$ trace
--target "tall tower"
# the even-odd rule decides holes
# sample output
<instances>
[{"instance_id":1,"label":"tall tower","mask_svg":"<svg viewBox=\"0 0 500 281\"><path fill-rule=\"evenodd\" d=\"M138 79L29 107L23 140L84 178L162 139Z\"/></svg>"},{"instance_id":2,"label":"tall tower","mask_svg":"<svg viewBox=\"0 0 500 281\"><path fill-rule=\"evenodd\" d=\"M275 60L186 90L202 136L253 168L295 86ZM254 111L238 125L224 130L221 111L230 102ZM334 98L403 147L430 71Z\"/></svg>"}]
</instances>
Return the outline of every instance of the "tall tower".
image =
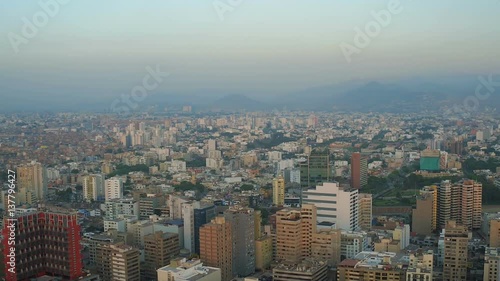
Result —
<instances>
[{"instance_id":1,"label":"tall tower","mask_svg":"<svg viewBox=\"0 0 500 281\"><path fill-rule=\"evenodd\" d=\"M217 217L210 222L200 228L200 258L205 265L219 268L221 269L222 281L230 281L233 277L232 266L233 260L232 252L233 250L233 246L231 224L226 221L224 217Z\"/></svg>"},{"instance_id":2,"label":"tall tower","mask_svg":"<svg viewBox=\"0 0 500 281\"><path fill-rule=\"evenodd\" d=\"M33 198L34 197L39 200L44 200L47 194L47 178L45 166L44 168L41 163L39 163L34 161L26 165L22 165L17 168L18 186L21 192L24 192L24 194L33 194ZM23 203L32 203L30 202L20 202Z\"/></svg>"},{"instance_id":3,"label":"tall tower","mask_svg":"<svg viewBox=\"0 0 500 281\"><path fill-rule=\"evenodd\" d=\"M368 168L367 164L367 160L366 158L361 156L362 155L358 152L354 152L351 156L351 186L354 188L359 189L367 184L368 175L367 172Z\"/></svg>"},{"instance_id":4,"label":"tall tower","mask_svg":"<svg viewBox=\"0 0 500 281\"><path fill-rule=\"evenodd\" d=\"M233 275L242 276L249 276L255 272L255 217L254 210L250 208L230 208L224 212L224 216L227 222L231 223L231 228L233 244Z\"/></svg>"},{"instance_id":5,"label":"tall tower","mask_svg":"<svg viewBox=\"0 0 500 281\"><path fill-rule=\"evenodd\" d=\"M90 175L83 177L83 196L86 201L90 201L95 200L93 201L103 200L104 194L104 179L103 175L97 174L92 174L94 175Z\"/></svg>"},{"instance_id":6,"label":"tall tower","mask_svg":"<svg viewBox=\"0 0 500 281\"><path fill-rule=\"evenodd\" d=\"M105 181L105 188L104 186L105 192L105 200L107 201L113 199L119 199L123 197L123 182L121 178L119 177L113 177L106 180Z\"/></svg>"},{"instance_id":7,"label":"tall tower","mask_svg":"<svg viewBox=\"0 0 500 281\"><path fill-rule=\"evenodd\" d=\"M469 240L467 226L459 225L454 221L448 221L445 228L444 241L444 256L443 277L443 281L467 281L467 273L468 241Z\"/></svg>"},{"instance_id":8,"label":"tall tower","mask_svg":"<svg viewBox=\"0 0 500 281\"><path fill-rule=\"evenodd\" d=\"M277 178L273 179L273 204L277 206L282 206L284 205L285 191L285 182L284 178L281 175Z\"/></svg>"}]
</instances>

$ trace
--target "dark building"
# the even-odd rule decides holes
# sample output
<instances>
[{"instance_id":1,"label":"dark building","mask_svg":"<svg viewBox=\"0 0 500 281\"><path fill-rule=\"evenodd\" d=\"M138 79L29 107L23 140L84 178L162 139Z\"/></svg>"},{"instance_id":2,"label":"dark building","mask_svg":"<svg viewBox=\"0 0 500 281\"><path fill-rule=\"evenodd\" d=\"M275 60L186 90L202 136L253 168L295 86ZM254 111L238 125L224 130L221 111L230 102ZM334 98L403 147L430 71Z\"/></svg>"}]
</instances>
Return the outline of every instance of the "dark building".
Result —
<instances>
[{"instance_id":1,"label":"dark building","mask_svg":"<svg viewBox=\"0 0 500 281\"><path fill-rule=\"evenodd\" d=\"M367 184L368 174L368 170L367 159L364 157L358 152L354 152L351 156L351 187L356 188L354 189L359 189Z\"/></svg>"},{"instance_id":2,"label":"dark building","mask_svg":"<svg viewBox=\"0 0 500 281\"><path fill-rule=\"evenodd\" d=\"M329 155L329 151L317 151L313 150L305 162L300 163L300 179L302 188L306 188L314 186L321 183L331 181L331 171Z\"/></svg>"},{"instance_id":3,"label":"dark building","mask_svg":"<svg viewBox=\"0 0 500 281\"><path fill-rule=\"evenodd\" d=\"M203 206L200 208L195 208L194 211L194 231L195 249L195 253L200 254L200 227L208 223L213 219L215 218L216 214L216 210L215 205L212 205L208 206Z\"/></svg>"}]
</instances>

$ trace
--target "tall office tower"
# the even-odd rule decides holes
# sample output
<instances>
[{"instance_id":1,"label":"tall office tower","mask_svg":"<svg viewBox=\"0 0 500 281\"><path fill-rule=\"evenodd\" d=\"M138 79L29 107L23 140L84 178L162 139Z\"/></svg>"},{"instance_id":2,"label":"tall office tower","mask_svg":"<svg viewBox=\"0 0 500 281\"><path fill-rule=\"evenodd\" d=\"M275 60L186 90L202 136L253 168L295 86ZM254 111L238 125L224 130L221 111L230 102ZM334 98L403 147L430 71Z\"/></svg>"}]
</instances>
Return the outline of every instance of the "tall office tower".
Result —
<instances>
[{"instance_id":1,"label":"tall office tower","mask_svg":"<svg viewBox=\"0 0 500 281\"><path fill-rule=\"evenodd\" d=\"M444 254L443 277L443 281L467 281L467 265L469 233L466 226L457 224L455 221L451 220L446 223L444 235Z\"/></svg>"},{"instance_id":2,"label":"tall office tower","mask_svg":"<svg viewBox=\"0 0 500 281\"><path fill-rule=\"evenodd\" d=\"M358 197L359 199L359 217L358 219L359 223L359 227L364 230L368 230L371 228L372 224L372 194L363 193L359 193Z\"/></svg>"},{"instance_id":3,"label":"tall office tower","mask_svg":"<svg viewBox=\"0 0 500 281\"><path fill-rule=\"evenodd\" d=\"M438 219L439 225L442 229L448 220L455 220L457 223L465 225L469 229L478 229L481 227L482 197L482 184L471 180L464 180L460 182L453 184L449 181L443 181L438 188Z\"/></svg>"},{"instance_id":4,"label":"tall office tower","mask_svg":"<svg viewBox=\"0 0 500 281\"><path fill-rule=\"evenodd\" d=\"M273 204L277 206L282 206L284 205L285 191L285 182L284 178L281 175L277 178L273 179Z\"/></svg>"},{"instance_id":5,"label":"tall office tower","mask_svg":"<svg viewBox=\"0 0 500 281\"><path fill-rule=\"evenodd\" d=\"M233 245L233 251L232 255L233 259L233 275L244 277L253 274L255 271L255 217L254 210L250 208L233 207L224 211L224 216L227 222L231 224L232 239Z\"/></svg>"},{"instance_id":6,"label":"tall office tower","mask_svg":"<svg viewBox=\"0 0 500 281\"><path fill-rule=\"evenodd\" d=\"M336 182L326 182L322 184L303 192L302 204L314 204L317 208L317 216L318 222L325 222L334 223L337 228L352 231L359 229L359 199L358 195L359 190L346 186L341 186Z\"/></svg>"},{"instance_id":7,"label":"tall office tower","mask_svg":"<svg viewBox=\"0 0 500 281\"><path fill-rule=\"evenodd\" d=\"M429 235L437 229L438 223L438 186L434 185L430 186L427 186L422 189L419 195L416 200L416 208L412 210L412 231L420 234L424 234Z\"/></svg>"},{"instance_id":8,"label":"tall office tower","mask_svg":"<svg viewBox=\"0 0 500 281\"><path fill-rule=\"evenodd\" d=\"M33 197L38 200L44 200L47 195L47 178L46 169L39 163L34 161L26 165L22 165L17 167L17 184L20 192L27 194L32 194ZM24 203L34 203L32 202L26 202L26 200L20 200ZM31 199L31 196L24 196L30 199Z\"/></svg>"},{"instance_id":9,"label":"tall office tower","mask_svg":"<svg viewBox=\"0 0 500 281\"><path fill-rule=\"evenodd\" d=\"M217 141L214 139L209 139L208 142L208 151L213 151L217 150Z\"/></svg>"},{"instance_id":10,"label":"tall office tower","mask_svg":"<svg viewBox=\"0 0 500 281\"><path fill-rule=\"evenodd\" d=\"M351 186L356 189L359 189L367 184L368 176L368 168L367 161L366 157L364 157L358 152L354 152L351 156Z\"/></svg>"},{"instance_id":11,"label":"tall office tower","mask_svg":"<svg viewBox=\"0 0 500 281\"><path fill-rule=\"evenodd\" d=\"M94 174L92 175L84 176L83 179L83 196L85 200L89 202L93 200L96 201L100 201L104 199L104 179L103 175L98 174Z\"/></svg>"},{"instance_id":12,"label":"tall office tower","mask_svg":"<svg viewBox=\"0 0 500 281\"><path fill-rule=\"evenodd\" d=\"M416 251L411 253L410 254L410 262L406 274L406 280L415 281L429 281L433 280L433 251L429 250L425 252L420 249Z\"/></svg>"},{"instance_id":13,"label":"tall office tower","mask_svg":"<svg viewBox=\"0 0 500 281\"><path fill-rule=\"evenodd\" d=\"M200 253L200 228L207 223L214 219L216 215L215 205L211 203L199 202L199 205L196 205L194 211L194 239L195 245L194 252L198 254Z\"/></svg>"},{"instance_id":14,"label":"tall office tower","mask_svg":"<svg viewBox=\"0 0 500 281\"><path fill-rule=\"evenodd\" d=\"M14 219L5 217L2 232L3 238L3 251L4 257L11 257L14 253L15 259L15 272L6 271L6 281L26 280L46 274L57 276L70 280L76 280L83 275L80 239L81 241L80 228L78 224L78 217L76 213L66 213L40 212L39 211L22 214ZM7 238L15 236L15 247L13 247ZM10 259L4 258L6 270L12 267L9 265ZM15 248L13 252L10 251Z\"/></svg>"},{"instance_id":15,"label":"tall office tower","mask_svg":"<svg viewBox=\"0 0 500 281\"><path fill-rule=\"evenodd\" d=\"M97 271L100 276L102 281L140 281L140 251L134 247L126 245L122 243L102 243L96 250L96 259Z\"/></svg>"},{"instance_id":16,"label":"tall office tower","mask_svg":"<svg viewBox=\"0 0 500 281\"><path fill-rule=\"evenodd\" d=\"M317 185L321 183L330 181L331 177L331 171L329 155L329 151L323 151L313 150L305 162L300 163L300 175L301 187L306 188Z\"/></svg>"},{"instance_id":17,"label":"tall office tower","mask_svg":"<svg viewBox=\"0 0 500 281\"><path fill-rule=\"evenodd\" d=\"M123 180L119 177L113 177L106 180L105 181L105 188L104 186L105 192L105 200L107 201L113 199L119 199L123 197Z\"/></svg>"},{"instance_id":18,"label":"tall office tower","mask_svg":"<svg viewBox=\"0 0 500 281\"><path fill-rule=\"evenodd\" d=\"M200 258L205 265L220 268L222 277L221 281L230 281L234 276L232 271L233 267L233 256L232 258L233 247L231 225L230 223L226 221L224 217L215 217L210 223L206 224L200 228Z\"/></svg>"},{"instance_id":19,"label":"tall office tower","mask_svg":"<svg viewBox=\"0 0 500 281\"><path fill-rule=\"evenodd\" d=\"M167 265L170 264L170 260L177 256L180 250L179 241L179 235L175 233L165 233L161 231L157 231L153 234L149 234L144 237L144 259L145 257L143 276L148 280L154 280L157 276L157 269L158 269Z\"/></svg>"},{"instance_id":20,"label":"tall office tower","mask_svg":"<svg viewBox=\"0 0 500 281\"><path fill-rule=\"evenodd\" d=\"M491 219L489 222L489 247L496 247L500 248L500 216L499 218Z\"/></svg>"},{"instance_id":21,"label":"tall office tower","mask_svg":"<svg viewBox=\"0 0 500 281\"><path fill-rule=\"evenodd\" d=\"M487 247L485 252L484 265L484 273L483 280L486 281L496 281L500 280L500 248Z\"/></svg>"}]
</instances>

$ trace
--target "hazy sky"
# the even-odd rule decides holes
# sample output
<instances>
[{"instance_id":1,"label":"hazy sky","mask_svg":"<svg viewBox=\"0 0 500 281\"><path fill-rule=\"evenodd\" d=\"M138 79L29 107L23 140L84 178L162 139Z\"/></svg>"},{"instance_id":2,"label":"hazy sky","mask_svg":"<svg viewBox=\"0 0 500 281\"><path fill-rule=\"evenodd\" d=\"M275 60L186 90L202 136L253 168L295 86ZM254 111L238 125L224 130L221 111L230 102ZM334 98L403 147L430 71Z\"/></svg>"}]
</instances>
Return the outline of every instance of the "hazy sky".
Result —
<instances>
[{"instance_id":1,"label":"hazy sky","mask_svg":"<svg viewBox=\"0 0 500 281\"><path fill-rule=\"evenodd\" d=\"M500 0L470 1L463 0L415 1L401 0L402 12L392 15L390 22L363 48L347 62L339 46L343 42L354 45L355 27L363 29L373 18L372 11L387 10L388 0L355 1L281 0L226 0L216 1L194 0L150 0L146 1L126 0L103 1L91 0L68 0L31 39L23 37L23 16L33 23L33 16L43 10L38 2L52 2L57 0L22 1L0 0L0 97L25 96L51 97L84 95L90 97L111 97L138 84L146 73L145 67L161 65L161 69L173 73L161 86L158 91L173 92L194 92L205 89L219 89L250 92L258 94L281 93L354 79L382 80L416 76L500 73ZM221 21L213 3L236 3ZM14 35L27 40L18 45L19 53L15 52L11 42Z\"/></svg>"}]
</instances>

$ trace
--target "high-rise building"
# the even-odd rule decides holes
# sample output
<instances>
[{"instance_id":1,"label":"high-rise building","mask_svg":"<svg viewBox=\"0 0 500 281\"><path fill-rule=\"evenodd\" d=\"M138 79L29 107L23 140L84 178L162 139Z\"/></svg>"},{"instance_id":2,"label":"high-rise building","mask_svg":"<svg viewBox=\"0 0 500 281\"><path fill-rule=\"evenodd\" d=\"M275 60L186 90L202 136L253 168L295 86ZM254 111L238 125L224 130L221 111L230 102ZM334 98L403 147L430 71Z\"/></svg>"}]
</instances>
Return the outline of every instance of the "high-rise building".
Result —
<instances>
[{"instance_id":1,"label":"high-rise building","mask_svg":"<svg viewBox=\"0 0 500 281\"><path fill-rule=\"evenodd\" d=\"M271 236L264 236L257 239L256 238L255 245L255 254L256 258L255 267L258 270L263 271L269 269L271 265L273 258L273 240Z\"/></svg>"},{"instance_id":2,"label":"high-rise building","mask_svg":"<svg viewBox=\"0 0 500 281\"><path fill-rule=\"evenodd\" d=\"M26 165L22 165L17 167L17 184L20 192L22 196L20 203L29 203L31 204L35 202L29 202L32 198L36 200L44 200L47 195L47 175L45 167L40 163L34 161Z\"/></svg>"},{"instance_id":3,"label":"high-rise building","mask_svg":"<svg viewBox=\"0 0 500 281\"><path fill-rule=\"evenodd\" d=\"M205 224L210 222L216 216L216 212L215 205L202 202L200 204L195 206L194 213L194 239L195 245L194 252L198 254L200 253L200 228Z\"/></svg>"},{"instance_id":4,"label":"high-rise building","mask_svg":"<svg viewBox=\"0 0 500 281\"><path fill-rule=\"evenodd\" d=\"M97 271L100 276L102 281L140 281L140 251L136 248L120 243L103 243L96 250L96 259Z\"/></svg>"},{"instance_id":5,"label":"high-rise building","mask_svg":"<svg viewBox=\"0 0 500 281\"><path fill-rule=\"evenodd\" d=\"M420 195L416 201L416 208L412 210L412 231L419 234L428 235L432 234L432 232L436 230L437 210L437 190L430 189L430 191L422 190Z\"/></svg>"},{"instance_id":6,"label":"high-rise building","mask_svg":"<svg viewBox=\"0 0 500 281\"><path fill-rule=\"evenodd\" d=\"M208 149L209 151L213 151L217 150L217 141L214 139L209 139L208 142Z\"/></svg>"},{"instance_id":7,"label":"high-rise building","mask_svg":"<svg viewBox=\"0 0 500 281\"><path fill-rule=\"evenodd\" d=\"M170 260L179 254L180 249L179 244L179 235L174 233L165 233L161 231L157 231L153 234L149 234L144 237L144 260L145 258L144 267L144 272L143 276L148 280L154 280L157 276L157 269L158 269L167 265L170 264Z\"/></svg>"},{"instance_id":8,"label":"high-rise building","mask_svg":"<svg viewBox=\"0 0 500 281\"><path fill-rule=\"evenodd\" d=\"M233 277L233 264L233 244L232 240L233 238L231 224L223 217L215 217L210 223L206 224L200 228L200 258L205 265L209 266L216 267L221 269L221 281L230 281Z\"/></svg>"},{"instance_id":9,"label":"high-rise building","mask_svg":"<svg viewBox=\"0 0 500 281\"><path fill-rule=\"evenodd\" d=\"M281 175L277 178L273 179L273 204L277 206L282 206L284 205L285 193L285 182L284 178Z\"/></svg>"},{"instance_id":10,"label":"high-rise building","mask_svg":"<svg viewBox=\"0 0 500 281\"><path fill-rule=\"evenodd\" d=\"M46 274L57 276L70 280L76 280L83 275L80 239L80 227L78 223L78 217L76 213L61 213L36 211L19 215L14 221L12 218L4 218L4 222L2 232L3 238L3 251L4 257L10 257L14 254L15 264L14 272L6 271L6 281L26 280ZM13 268L9 265L10 259L4 258L6 269ZM12 241L6 237L15 237L15 248L9 241ZM14 251L10 250L14 247Z\"/></svg>"},{"instance_id":11,"label":"high-rise building","mask_svg":"<svg viewBox=\"0 0 500 281\"><path fill-rule=\"evenodd\" d=\"M84 176L83 179L83 196L86 201L100 201L104 200L105 193L104 192L104 176L100 174L94 174L92 175Z\"/></svg>"},{"instance_id":12,"label":"high-rise building","mask_svg":"<svg viewBox=\"0 0 500 281\"><path fill-rule=\"evenodd\" d=\"M313 150L306 161L300 163L300 177L301 187L306 188L314 186L321 183L331 181L331 171L329 155L329 151L321 151Z\"/></svg>"},{"instance_id":13,"label":"high-rise building","mask_svg":"<svg viewBox=\"0 0 500 281\"><path fill-rule=\"evenodd\" d=\"M467 281L468 251L469 234L466 226L458 224L452 220L447 222L444 231L444 253L443 276L443 281Z\"/></svg>"},{"instance_id":14,"label":"high-rise building","mask_svg":"<svg viewBox=\"0 0 500 281\"><path fill-rule=\"evenodd\" d=\"M500 248L500 217L496 217L498 218L492 219L489 222L489 246L492 247Z\"/></svg>"},{"instance_id":15,"label":"high-rise building","mask_svg":"<svg viewBox=\"0 0 500 281\"><path fill-rule=\"evenodd\" d=\"M106 180L105 181L105 188L104 186L105 192L105 200L107 201L113 199L119 199L123 197L123 182L122 178L118 177L113 177Z\"/></svg>"},{"instance_id":16,"label":"high-rise building","mask_svg":"<svg viewBox=\"0 0 500 281\"><path fill-rule=\"evenodd\" d=\"M372 222L372 194L363 193L359 193L359 217L358 219L359 223L359 227L364 230L368 230L371 228Z\"/></svg>"},{"instance_id":17,"label":"high-rise building","mask_svg":"<svg viewBox=\"0 0 500 281\"><path fill-rule=\"evenodd\" d=\"M484 273L483 280L486 281L496 281L500 280L500 248L497 248L487 247L485 251L484 266Z\"/></svg>"},{"instance_id":18,"label":"high-rise building","mask_svg":"<svg viewBox=\"0 0 500 281\"><path fill-rule=\"evenodd\" d=\"M337 228L348 230L357 230L359 227L359 204L358 189L354 189L348 186L342 186L335 182L326 182L322 184L303 192L302 204L314 204L317 208L317 216L318 222L327 222L334 223Z\"/></svg>"},{"instance_id":19,"label":"high-rise building","mask_svg":"<svg viewBox=\"0 0 500 281\"><path fill-rule=\"evenodd\" d=\"M189 260L183 259L178 260L174 260L167 266L158 269L157 274L157 280L160 281L214 281L221 280L221 271L219 268L204 266L202 262L197 259Z\"/></svg>"},{"instance_id":20,"label":"high-rise building","mask_svg":"<svg viewBox=\"0 0 500 281\"><path fill-rule=\"evenodd\" d=\"M329 267L335 266L339 264L341 260L341 230L329 229L319 229L317 233L312 235L311 252L311 257L317 260L326 261Z\"/></svg>"},{"instance_id":21,"label":"high-rise building","mask_svg":"<svg viewBox=\"0 0 500 281\"><path fill-rule=\"evenodd\" d=\"M232 256L233 260L233 275L244 277L253 274L255 271L255 225L254 210L250 208L233 207L224 211L224 216L227 222L231 223L231 227L233 250Z\"/></svg>"},{"instance_id":22,"label":"high-rise building","mask_svg":"<svg viewBox=\"0 0 500 281\"><path fill-rule=\"evenodd\" d=\"M477 229L481 228L482 198L482 184L471 180L463 180L463 181L453 184L449 181L443 181L438 188L438 222L440 227L443 228L448 220L454 220L458 223L464 225L469 229Z\"/></svg>"},{"instance_id":23,"label":"high-rise building","mask_svg":"<svg viewBox=\"0 0 500 281\"><path fill-rule=\"evenodd\" d=\"M368 166L366 157L362 156L360 152L354 152L351 156L351 186L356 189L360 189L361 188L367 184L368 176Z\"/></svg>"}]
</instances>

